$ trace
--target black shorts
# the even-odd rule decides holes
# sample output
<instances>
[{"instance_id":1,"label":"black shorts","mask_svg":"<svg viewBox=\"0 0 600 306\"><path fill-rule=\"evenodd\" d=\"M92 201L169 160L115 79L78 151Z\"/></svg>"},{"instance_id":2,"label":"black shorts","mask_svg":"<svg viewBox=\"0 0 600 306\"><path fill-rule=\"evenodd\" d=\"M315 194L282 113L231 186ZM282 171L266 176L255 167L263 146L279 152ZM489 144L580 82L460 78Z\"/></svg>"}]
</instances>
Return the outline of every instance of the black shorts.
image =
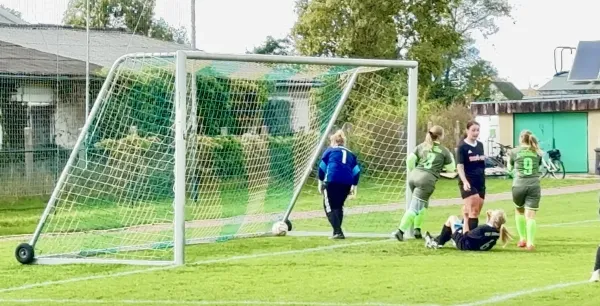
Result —
<instances>
[{"instance_id":1,"label":"black shorts","mask_svg":"<svg viewBox=\"0 0 600 306\"><path fill-rule=\"evenodd\" d=\"M339 209L343 208L345 202L350 192L352 185L329 182L324 184L324 208L327 213L332 210Z\"/></svg>"},{"instance_id":2,"label":"black shorts","mask_svg":"<svg viewBox=\"0 0 600 306\"><path fill-rule=\"evenodd\" d=\"M462 229L461 229L454 232L451 237L452 239L455 243L458 250L468 251L471 250L468 243L468 238L462 233Z\"/></svg>"},{"instance_id":3,"label":"black shorts","mask_svg":"<svg viewBox=\"0 0 600 306\"><path fill-rule=\"evenodd\" d=\"M472 188L468 191L464 191L464 186L461 180L459 178L459 184L458 184L461 196L464 199L473 195L477 194L483 199L485 199L486 192L485 181L485 177L481 176L483 177L467 177L467 180Z\"/></svg>"}]
</instances>

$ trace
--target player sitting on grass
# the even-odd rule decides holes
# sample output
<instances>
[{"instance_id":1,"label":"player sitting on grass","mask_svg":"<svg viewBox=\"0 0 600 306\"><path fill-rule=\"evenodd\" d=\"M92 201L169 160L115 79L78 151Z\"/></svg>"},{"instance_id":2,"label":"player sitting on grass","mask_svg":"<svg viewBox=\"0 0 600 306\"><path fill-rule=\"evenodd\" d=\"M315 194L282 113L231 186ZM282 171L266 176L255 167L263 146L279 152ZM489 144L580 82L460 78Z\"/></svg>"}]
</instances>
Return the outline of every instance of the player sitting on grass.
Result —
<instances>
[{"instance_id":1,"label":"player sitting on grass","mask_svg":"<svg viewBox=\"0 0 600 306\"><path fill-rule=\"evenodd\" d=\"M409 208L405 211L398 229L394 234L396 238L401 242L404 238L404 234L410 227L414 225L414 236L418 239L422 239L421 229L428 206L428 202L435 189L435 185L439 178L442 171L453 172L457 169L452 155L448 149L439 143L443 138L445 132L441 126L433 126L425 137L425 141L416 147L414 152L409 155L407 159L408 181L412 196Z\"/></svg>"},{"instance_id":2,"label":"player sitting on grass","mask_svg":"<svg viewBox=\"0 0 600 306\"><path fill-rule=\"evenodd\" d=\"M318 187L319 193L323 194L323 204L326 215L333 229L333 235L330 239L344 239L345 237L341 228L343 219L343 206L349 194L355 196L360 174L360 169L358 165L356 156L344 146L345 142L345 136L342 130L338 130L335 134L330 137L330 146L323 154L319 167L318 175L319 179Z\"/></svg>"},{"instance_id":3,"label":"player sitting on grass","mask_svg":"<svg viewBox=\"0 0 600 306\"><path fill-rule=\"evenodd\" d=\"M513 201L516 206L515 218L517 230L519 237L518 247L533 251L535 248L535 243L536 223L535 216L538 209L541 197L541 192L539 168L542 163L542 152L539 148L538 142L535 136L529 130L523 130L520 135L520 146L514 149L509 153L507 166L510 172L514 166L514 177L512 187L512 193Z\"/></svg>"},{"instance_id":4,"label":"player sitting on grass","mask_svg":"<svg viewBox=\"0 0 600 306\"><path fill-rule=\"evenodd\" d=\"M425 247L435 249L439 248L452 239L458 250L469 251L490 251L494 246L499 238L505 245L512 237L505 226L506 220L506 216L503 210L497 210L488 210L486 214L487 218L486 224L477 227L464 234L462 230L463 223L455 216L450 216L445 223L439 236L433 238L428 231L425 236Z\"/></svg>"}]
</instances>

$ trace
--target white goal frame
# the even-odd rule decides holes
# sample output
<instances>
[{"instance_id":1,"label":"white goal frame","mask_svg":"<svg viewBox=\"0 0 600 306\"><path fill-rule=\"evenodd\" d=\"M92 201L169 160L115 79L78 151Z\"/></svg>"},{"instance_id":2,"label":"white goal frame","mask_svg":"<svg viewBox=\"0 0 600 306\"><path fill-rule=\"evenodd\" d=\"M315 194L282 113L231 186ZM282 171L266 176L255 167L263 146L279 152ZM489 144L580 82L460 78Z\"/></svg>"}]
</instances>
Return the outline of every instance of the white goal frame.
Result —
<instances>
[{"instance_id":1,"label":"white goal frame","mask_svg":"<svg viewBox=\"0 0 600 306\"><path fill-rule=\"evenodd\" d=\"M185 232L186 177L187 119L187 78L188 73L186 65L188 59L243 62L316 65L389 68L408 68L408 95L407 134L406 153L410 154L416 146L417 123L418 61L337 58L240 54L215 54L198 51L178 51L170 53L143 53L129 54L121 57L112 66L90 112L67 162L63 169L29 244L34 249L46 222L56 203L60 190L76 160L79 151L84 144L86 136L94 120L88 120L97 115L103 102L110 91L111 85L120 64L131 58L175 58L175 152L174 179L173 260L164 261L87 258L40 257L33 260L36 264L109 263L147 265L185 265L185 257L184 252L186 243ZM357 76L356 71L350 78L335 109L331 119L319 141L319 147L325 143L343 106L351 91ZM287 221L294 208L302 187L309 177L313 165L319 157L320 150L316 149L311 156L303 173L299 185L295 187L291 200L282 220ZM407 183L406 190L406 206L410 203L411 194Z\"/></svg>"}]
</instances>

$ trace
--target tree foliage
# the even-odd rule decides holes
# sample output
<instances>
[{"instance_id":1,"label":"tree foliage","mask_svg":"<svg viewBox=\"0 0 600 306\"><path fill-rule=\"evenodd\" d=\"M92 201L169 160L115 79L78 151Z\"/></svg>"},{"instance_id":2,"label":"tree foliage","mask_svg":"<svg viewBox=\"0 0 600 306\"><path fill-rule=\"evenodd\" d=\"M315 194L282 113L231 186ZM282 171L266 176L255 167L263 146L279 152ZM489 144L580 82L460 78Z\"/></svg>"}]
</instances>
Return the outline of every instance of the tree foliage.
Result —
<instances>
[{"instance_id":1,"label":"tree foliage","mask_svg":"<svg viewBox=\"0 0 600 306\"><path fill-rule=\"evenodd\" d=\"M136 34L142 35L162 40L183 43L188 43L186 28L176 28L171 26L163 19L154 19L154 9L156 4L156 0L90 0L90 27L97 28L124 28ZM86 0L70 0L67 10L64 15L63 22L68 25L82 27L86 27Z\"/></svg>"},{"instance_id":2,"label":"tree foliage","mask_svg":"<svg viewBox=\"0 0 600 306\"><path fill-rule=\"evenodd\" d=\"M260 45L256 47L249 53L258 54L283 55L290 55L294 53L294 48L291 41L289 37L282 38L280 39L276 39L271 36L267 36L266 40Z\"/></svg>"}]
</instances>

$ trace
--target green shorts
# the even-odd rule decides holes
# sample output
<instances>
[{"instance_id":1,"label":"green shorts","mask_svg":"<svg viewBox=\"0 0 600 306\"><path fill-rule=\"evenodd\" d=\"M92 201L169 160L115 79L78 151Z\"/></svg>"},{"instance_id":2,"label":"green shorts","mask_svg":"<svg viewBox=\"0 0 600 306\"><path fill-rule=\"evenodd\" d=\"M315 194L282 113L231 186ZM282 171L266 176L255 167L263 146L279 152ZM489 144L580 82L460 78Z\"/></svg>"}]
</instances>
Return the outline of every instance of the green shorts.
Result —
<instances>
[{"instance_id":1,"label":"green shorts","mask_svg":"<svg viewBox=\"0 0 600 306\"><path fill-rule=\"evenodd\" d=\"M530 186L512 186L512 193L513 201L517 208L526 208L532 210L538 210L541 197L541 187L538 185L534 185Z\"/></svg>"},{"instance_id":2,"label":"green shorts","mask_svg":"<svg viewBox=\"0 0 600 306\"><path fill-rule=\"evenodd\" d=\"M428 202L435 189L435 185L437 181L437 179L433 174L423 171L417 169L412 171L409 175L408 181L409 187L412 193L412 196L423 201ZM424 206L427 207L428 205Z\"/></svg>"}]
</instances>

